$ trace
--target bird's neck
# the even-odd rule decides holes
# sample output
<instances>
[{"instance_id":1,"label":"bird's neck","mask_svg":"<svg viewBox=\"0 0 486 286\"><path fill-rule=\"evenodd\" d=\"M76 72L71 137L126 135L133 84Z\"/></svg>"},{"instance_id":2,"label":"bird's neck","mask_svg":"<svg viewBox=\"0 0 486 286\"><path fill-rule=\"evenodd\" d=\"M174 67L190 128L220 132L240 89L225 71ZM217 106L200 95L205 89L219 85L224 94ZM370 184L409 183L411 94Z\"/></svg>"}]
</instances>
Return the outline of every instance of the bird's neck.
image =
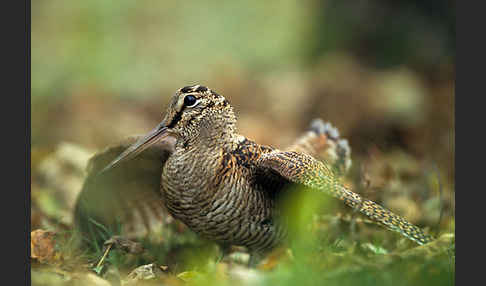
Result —
<instances>
[{"instance_id":1,"label":"bird's neck","mask_svg":"<svg viewBox=\"0 0 486 286\"><path fill-rule=\"evenodd\" d=\"M194 120L190 121L188 125L185 126L183 134L187 136L180 141L179 147L186 149L198 149L203 152L207 149L210 150L214 150L219 148L226 149L232 149L238 139L238 135L236 129L236 116L229 104L225 109L221 109L213 110Z\"/></svg>"},{"instance_id":2,"label":"bird's neck","mask_svg":"<svg viewBox=\"0 0 486 286\"><path fill-rule=\"evenodd\" d=\"M232 132L226 132L224 133L212 133L197 137L182 144L177 144L175 150L170 159L172 165L174 165L174 170L186 176L195 177L190 181L196 182L200 185L206 185L200 178L206 178L206 179L214 177L216 170L219 168L225 154L231 153L237 149L242 136Z\"/></svg>"},{"instance_id":3,"label":"bird's neck","mask_svg":"<svg viewBox=\"0 0 486 286\"><path fill-rule=\"evenodd\" d=\"M223 123L213 122L206 122L198 126L197 136L193 136L184 140L183 138L177 147L187 151L192 150L198 150L198 152L207 152L224 151L229 152L235 149L241 136L237 134L234 122L227 122Z\"/></svg>"}]
</instances>

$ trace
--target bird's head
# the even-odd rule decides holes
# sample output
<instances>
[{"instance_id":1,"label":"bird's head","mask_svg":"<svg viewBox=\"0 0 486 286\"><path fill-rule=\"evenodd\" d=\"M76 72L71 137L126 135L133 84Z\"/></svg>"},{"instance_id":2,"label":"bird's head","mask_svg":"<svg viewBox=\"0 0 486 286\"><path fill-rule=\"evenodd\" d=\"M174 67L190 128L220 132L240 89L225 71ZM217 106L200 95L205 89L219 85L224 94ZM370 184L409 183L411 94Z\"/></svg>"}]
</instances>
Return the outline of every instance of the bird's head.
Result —
<instances>
[{"instance_id":1,"label":"bird's head","mask_svg":"<svg viewBox=\"0 0 486 286\"><path fill-rule=\"evenodd\" d=\"M203 142L207 145L220 144L234 136L235 132L236 117L230 104L224 97L204 86L198 85L184 87L178 90L173 97L160 124L135 143L128 148L106 167L103 171L111 168L122 161L132 158L155 143L170 136L176 139L175 148L187 148Z\"/></svg>"}]
</instances>

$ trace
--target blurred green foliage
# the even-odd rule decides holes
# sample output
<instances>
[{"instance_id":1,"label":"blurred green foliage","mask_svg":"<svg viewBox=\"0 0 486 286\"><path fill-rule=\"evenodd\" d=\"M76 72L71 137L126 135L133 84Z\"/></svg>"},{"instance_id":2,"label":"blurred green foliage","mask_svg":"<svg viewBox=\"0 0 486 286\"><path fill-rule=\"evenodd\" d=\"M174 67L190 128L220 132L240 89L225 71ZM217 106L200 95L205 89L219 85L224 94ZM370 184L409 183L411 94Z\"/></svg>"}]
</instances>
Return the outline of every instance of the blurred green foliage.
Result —
<instances>
[{"instance_id":1,"label":"blurred green foliage","mask_svg":"<svg viewBox=\"0 0 486 286\"><path fill-rule=\"evenodd\" d=\"M141 3L129 0L111 1L62 1L45 0L32 2L32 97L62 95L64 90L84 85L95 86L123 95L127 94L139 96L195 82L210 82L214 76L225 72L226 68L235 66L255 76L267 72L283 70L306 69L328 52L337 50L357 55L371 65L388 66L404 64L436 65L454 60L455 25L454 1L359 1L272 1L145 1Z\"/></svg>"},{"instance_id":2,"label":"blurred green foliage","mask_svg":"<svg viewBox=\"0 0 486 286\"><path fill-rule=\"evenodd\" d=\"M295 1L248 1L244 2L226 1L148 1L142 4L135 1L125 0L113 2L90 0L79 2L49 1L34 1L32 11L32 96L53 95L51 87L70 85L95 85L124 94L136 93L140 94L170 86L183 86L193 82L202 82L226 65L235 65L255 71L281 68L287 65L300 63L305 49L308 27L312 21L301 21L308 17L310 7Z\"/></svg>"}]
</instances>

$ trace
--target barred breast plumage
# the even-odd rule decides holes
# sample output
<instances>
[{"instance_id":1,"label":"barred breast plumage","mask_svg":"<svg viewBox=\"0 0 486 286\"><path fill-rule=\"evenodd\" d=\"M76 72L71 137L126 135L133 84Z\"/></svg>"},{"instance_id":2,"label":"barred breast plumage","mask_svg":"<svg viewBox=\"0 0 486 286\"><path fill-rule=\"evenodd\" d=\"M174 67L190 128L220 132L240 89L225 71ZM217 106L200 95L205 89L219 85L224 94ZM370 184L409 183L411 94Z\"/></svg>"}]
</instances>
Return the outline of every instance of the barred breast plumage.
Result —
<instances>
[{"instance_id":1,"label":"barred breast plumage","mask_svg":"<svg viewBox=\"0 0 486 286\"><path fill-rule=\"evenodd\" d=\"M276 178L272 179L270 174L260 174L258 169L244 162L254 156L264 152L269 152L273 149L266 147L261 147L241 136L235 145L235 149L213 148L209 150L190 150L175 152L167 161L162 176L162 194L170 213L203 237L225 244L240 245L248 247L252 251L263 251L271 249L282 240L285 235L285 229L273 222L277 212L275 197L286 183Z\"/></svg>"}]
</instances>

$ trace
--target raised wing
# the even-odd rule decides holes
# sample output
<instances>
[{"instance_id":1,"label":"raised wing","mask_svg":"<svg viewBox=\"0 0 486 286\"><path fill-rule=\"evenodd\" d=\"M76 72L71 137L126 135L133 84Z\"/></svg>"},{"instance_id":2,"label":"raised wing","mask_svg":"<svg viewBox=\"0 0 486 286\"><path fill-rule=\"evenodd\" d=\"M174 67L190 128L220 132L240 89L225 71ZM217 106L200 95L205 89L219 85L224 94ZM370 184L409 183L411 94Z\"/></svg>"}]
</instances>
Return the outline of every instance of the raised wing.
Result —
<instances>
[{"instance_id":1,"label":"raised wing","mask_svg":"<svg viewBox=\"0 0 486 286\"><path fill-rule=\"evenodd\" d=\"M103 172L99 172L104 168L114 159L142 136L134 136L95 154L89 161L87 169L87 176L75 206L75 227L85 235L93 236L97 239L101 238L108 239L104 236L122 233L127 236L136 236L144 234L156 225L160 225L168 214L165 210L160 191L160 185L161 175L164 164L171 152L173 142L171 138L155 144L133 159L124 162L115 167Z\"/></svg>"}]
</instances>

